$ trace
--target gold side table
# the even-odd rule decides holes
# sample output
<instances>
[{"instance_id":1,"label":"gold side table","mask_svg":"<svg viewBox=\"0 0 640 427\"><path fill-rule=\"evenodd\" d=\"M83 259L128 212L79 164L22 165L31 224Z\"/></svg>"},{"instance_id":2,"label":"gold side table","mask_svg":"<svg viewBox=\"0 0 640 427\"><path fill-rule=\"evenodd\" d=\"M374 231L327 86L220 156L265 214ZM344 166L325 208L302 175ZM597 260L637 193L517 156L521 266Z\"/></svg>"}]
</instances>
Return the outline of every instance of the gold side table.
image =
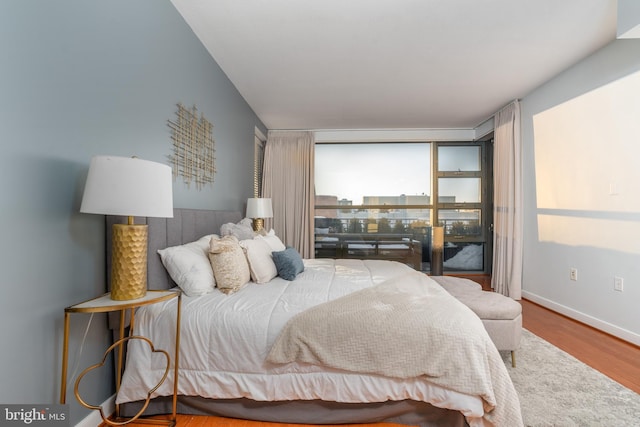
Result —
<instances>
[{"instance_id":1,"label":"gold side table","mask_svg":"<svg viewBox=\"0 0 640 427\"><path fill-rule=\"evenodd\" d=\"M122 301L112 300L109 292L99 297L65 308L64 313L64 333L61 382L60 403L65 405L67 386L68 342L70 318L70 313L97 313L120 312L120 320L119 339L106 350L102 362L89 367L80 374L75 382L74 393L80 404L89 409L98 410L105 423L115 426L123 425L137 420L146 424L153 424L166 425L171 427L175 426L177 409L177 394L179 351L181 308L181 292L172 290L168 291L159 291L149 290L144 297L133 300ZM131 418L121 418L119 404L115 405L115 421L108 418L103 412L101 407L88 404L80 396L78 392L78 384L85 374L94 369L102 366L111 350L118 348L116 363L116 394L119 390L124 369L123 362L124 346L128 341L134 339L144 340L151 347L152 351L163 353L167 359L167 368L161 381L153 389L148 392L146 401L139 413ZM164 350L154 349L153 344L149 339L134 334L135 324L135 310L140 307L166 301L177 297L176 320L176 338L174 352L174 368L172 413L169 419L139 419L148 406L151 394L163 383L169 373L171 360L169 354ZM125 336L125 322L127 309L130 313L129 333Z\"/></svg>"}]
</instances>

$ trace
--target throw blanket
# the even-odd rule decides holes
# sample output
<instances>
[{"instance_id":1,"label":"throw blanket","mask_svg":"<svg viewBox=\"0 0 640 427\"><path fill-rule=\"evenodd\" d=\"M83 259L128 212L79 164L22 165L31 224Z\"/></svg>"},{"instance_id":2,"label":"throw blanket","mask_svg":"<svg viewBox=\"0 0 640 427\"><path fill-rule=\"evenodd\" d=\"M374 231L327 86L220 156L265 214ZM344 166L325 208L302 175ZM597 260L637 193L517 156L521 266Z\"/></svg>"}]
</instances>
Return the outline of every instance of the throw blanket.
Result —
<instances>
[{"instance_id":1,"label":"throw blanket","mask_svg":"<svg viewBox=\"0 0 640 427\"><path fill-rule=\"evenodd\" d=\"M355 372L402 378L423 376L430 382L460 392L479 396L483 399L485 411L484 424L510 427L523 426L518 398L501 356L491 341L479 318L470 310L424 274L412 272L399 277L306 310L290 320L276 340L268 356L268 361L274 363L302 362Z\"/></svg>"}]
</instances>

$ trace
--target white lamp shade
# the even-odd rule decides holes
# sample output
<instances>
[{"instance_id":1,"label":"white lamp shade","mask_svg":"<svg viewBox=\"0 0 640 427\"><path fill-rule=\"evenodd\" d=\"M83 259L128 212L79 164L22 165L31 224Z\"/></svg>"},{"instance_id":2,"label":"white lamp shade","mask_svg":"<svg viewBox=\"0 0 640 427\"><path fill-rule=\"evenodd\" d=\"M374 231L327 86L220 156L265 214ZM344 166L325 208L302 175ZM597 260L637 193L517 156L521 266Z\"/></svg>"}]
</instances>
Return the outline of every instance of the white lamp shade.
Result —
<instances>
[{"instance_id":1,"label":"white lamp shade","mask_svg":"<svg viewBox=\"0 0 640 427\"><path fill-rule=\"evenodd\" d=\"M172 172L170 166L137 158L106 156L95 156L91 160L80 211L84 213L147 217L173 217L172 178Z\"/></svg>"},{"instance_id":2,"label":"white lamp shade","mask_svg":"<svg viewBox=\"0 0 640 427\"><path fill-rule=\"evenodd\" d=\"M269 218L273 217L271 198L249 198L247 201L247 205L246 216L249 218Z\"/></svg>"}]
</instances>

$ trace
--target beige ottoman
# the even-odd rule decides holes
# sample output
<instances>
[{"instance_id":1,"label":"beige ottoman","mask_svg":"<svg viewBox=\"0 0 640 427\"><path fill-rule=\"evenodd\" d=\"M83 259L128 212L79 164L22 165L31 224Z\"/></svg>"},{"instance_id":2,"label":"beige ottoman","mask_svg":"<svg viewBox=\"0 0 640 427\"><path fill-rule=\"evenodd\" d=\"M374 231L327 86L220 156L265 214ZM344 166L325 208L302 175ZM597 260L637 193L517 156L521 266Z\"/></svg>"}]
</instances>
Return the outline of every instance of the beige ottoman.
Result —
<instances>
[{"instance_id":1,"label":"beige ottoman","mask_svg":"<svg viewBox=\"0 0 640 427\"><path fill-rule=\"evenodd\" d=\"M514 300L498 293L487 291L483 291L481 285L468 279L446 276L430 276L453 296L470 308L481 319L488 334L499 351L511 351L512 367L516 367L515 350L519 349L522 332L522 306Z\"/></svg>"}]
</instances>

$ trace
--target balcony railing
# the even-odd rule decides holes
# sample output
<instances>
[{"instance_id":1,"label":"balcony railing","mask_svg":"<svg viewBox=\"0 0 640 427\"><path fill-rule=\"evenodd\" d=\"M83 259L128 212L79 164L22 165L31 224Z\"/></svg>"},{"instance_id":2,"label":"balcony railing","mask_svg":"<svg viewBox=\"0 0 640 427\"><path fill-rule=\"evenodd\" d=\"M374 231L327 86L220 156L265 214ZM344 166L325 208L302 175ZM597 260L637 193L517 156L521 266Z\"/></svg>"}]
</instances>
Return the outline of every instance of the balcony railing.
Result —
<instances>
[{"instance_id":1,"label":"balcony railing","mask_svg":"<svg viewBox=\"0 0 640 427\"><path fill-rule=\"evenodd\" d=\"M392 260L401 262L411 266L418 271L422 269L422 254L423 242L415 239L409 234L353 233L323 233L315 235L315 258L339 258Z\"/></svg>"}]
</instances>

